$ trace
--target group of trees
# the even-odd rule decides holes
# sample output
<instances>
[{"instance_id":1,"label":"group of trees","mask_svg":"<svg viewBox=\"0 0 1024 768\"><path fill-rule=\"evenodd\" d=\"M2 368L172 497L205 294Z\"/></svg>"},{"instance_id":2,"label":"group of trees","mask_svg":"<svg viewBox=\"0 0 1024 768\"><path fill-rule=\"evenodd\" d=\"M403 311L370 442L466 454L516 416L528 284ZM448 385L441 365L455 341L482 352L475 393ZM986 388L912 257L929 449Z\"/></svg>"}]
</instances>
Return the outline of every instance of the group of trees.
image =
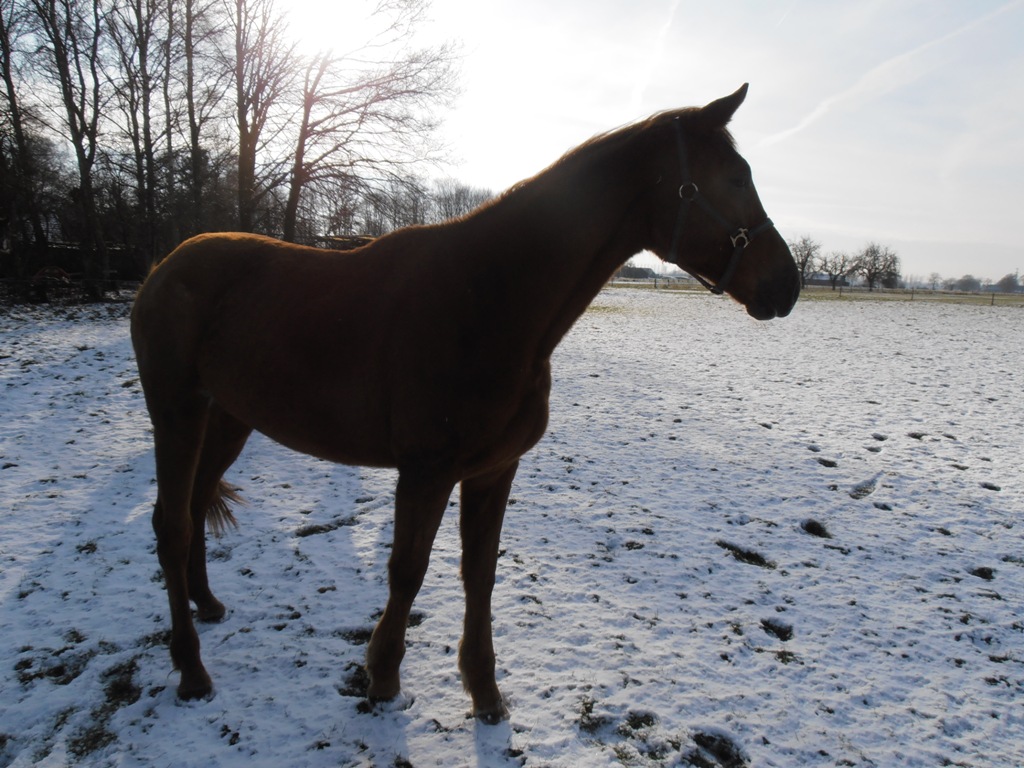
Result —
<instances>
[{"instance_id":1,"label":"group of trees","mask_svg":"<svg viewBox=\"0 0 1024 768\"><path fill-rule=\"evenodd\" d=\"M489 195L450 181L428 183L422 179L423 163L442 158L435 138L439 112L454 96L456 56L452 45L417 46L414 34L423 17L425 0L380 0L372 14L374 32L354 50L307 53L289 38L285 19L272 0L0 0L0 258L14 260L12 270L24 275L45 264L47 247L58 240L80 244L85 277L97 285L106 275L110 247L128 250L145 265L191 234L215 230L262 232L301 242L332 235L376 234L400 224L441 219L463 213Z\"/></svg>"},{"instance_id":2,"label":"group of trees","mask_svg":"<svg viewBox=\"0 0 1024 768\"><path fill-rule=\"evenodd\" d=\"M966 274L958 278L944 278L938 273L931 273L926 280L920 281L921 285L932 290L939 290L956 291L972 293L984 292L1007 293L1019 293L1022 289L1018 273L1009 273L997 281L991 281L976 277L970 274Z\"/></svg>"},{"instance_id":3,"label":"group of trees","mask_svg":"<svg viewBox=\"0 0 1024 768\"><path fill-rule=\"evenodd\" d=\"M825 275L834 290L844 280L853 276L862 277L867 288L873 291L876 287L897 288L900 281L900 263L898 255L888 247L872 242L867 244L860 252L853 254L835 251L822 255L820 243L806 235L788 244L801 274L801 283L804 287L812 275Z\"/></svg>"},{"instance_id":4,"label":"group of trees","mask_svg":"<svg viewBox=\"0 0 1024 768\"><path fill-rule=\"evenodd\" d=\"M939 273L933 273L926 279L902 278L898 255L889 248L872 242L866 245L860 252L852 254L834 251L823 255L820 243L806 235L788 244L800 270L802 285L806 286L811 277L826 277L834 290L850 277L861 277L870 291L879 286L886 288L917 287L948 291L1017 293L1022 290L1018 274L1012 273L995 282L985 281L968 274L958 278L943 278Z\"/></svg>"}]
</instances>

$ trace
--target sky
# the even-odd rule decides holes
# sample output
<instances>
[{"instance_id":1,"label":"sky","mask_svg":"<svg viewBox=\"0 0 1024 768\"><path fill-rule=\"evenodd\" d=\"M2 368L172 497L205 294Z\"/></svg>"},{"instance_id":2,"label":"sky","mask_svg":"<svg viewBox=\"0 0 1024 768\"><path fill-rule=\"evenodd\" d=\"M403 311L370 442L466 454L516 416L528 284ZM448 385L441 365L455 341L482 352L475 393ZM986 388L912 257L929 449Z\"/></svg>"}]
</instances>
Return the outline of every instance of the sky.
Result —
<instances>
[{"instance_id":1,"label":"sky","mask_svg":"<svg viewBox=\"0 0 1024 768\"><path fill-rule=\"evenodd\" d=\"M424 42L455 41L461 48L461 92L441 128L452 162L439 173L498 192L546 167L568 149L599 133L664 109L705 104L750 82L750 93L730 127L750 165L764 206L787 241L808 235L820 243L823 251L856 252L872 241L891 247L900 256L904 275L958 277L968 273L993 280L1024 268L1024 239L1019 234L1024 187L1024 0L1005 2L982 0L739 0L717 3L688 0L529 0L434 0L422 29ZM341 30L358 30L353 3L298 0L292 3L293 31L318 48L336 43Z\"/></svg>"}]
</instances>

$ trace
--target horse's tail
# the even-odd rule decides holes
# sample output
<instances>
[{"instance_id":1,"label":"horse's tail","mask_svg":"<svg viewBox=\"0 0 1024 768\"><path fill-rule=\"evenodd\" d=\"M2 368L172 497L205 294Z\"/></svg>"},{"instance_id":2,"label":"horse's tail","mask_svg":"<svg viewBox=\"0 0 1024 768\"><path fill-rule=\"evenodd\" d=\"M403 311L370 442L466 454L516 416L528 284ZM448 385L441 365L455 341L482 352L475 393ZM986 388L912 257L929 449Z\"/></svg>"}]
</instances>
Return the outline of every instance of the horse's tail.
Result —
<instances>
[{"instance_id":1,"label":"horse's tail","mask_svg":"<svg viewBox=\"0 0 1024 768\"><path fill-rule=\"evenodd\" d=\"M229 484L220 479L214 499L207 511L207 528L216 538L222 536L228 526L238 527L237 521L231 510L230 504L246 504L245 499L239 495L240 488Z\"/></svg>"}]
</instances>

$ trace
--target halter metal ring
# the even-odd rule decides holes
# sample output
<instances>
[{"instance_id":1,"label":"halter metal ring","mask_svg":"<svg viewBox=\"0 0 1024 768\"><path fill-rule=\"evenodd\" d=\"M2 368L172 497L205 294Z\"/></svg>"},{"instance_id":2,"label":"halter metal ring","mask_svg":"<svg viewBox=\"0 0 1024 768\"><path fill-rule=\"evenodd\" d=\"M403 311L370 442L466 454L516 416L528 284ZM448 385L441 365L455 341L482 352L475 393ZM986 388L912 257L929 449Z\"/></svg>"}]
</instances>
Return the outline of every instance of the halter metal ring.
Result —
<instances>
[{"instance_id":1,"label":"halter metal ring","mask_svg":"<svg viewBox=\"0 0 1024 768\"><path fill-rule=\"evenodd\" d=\"M678 194L680 198L686 201L691 202L696 199L699 192L699 190L696 184L691 181L680 186Z\"/></svg>"},{"instance_id":2,"label":"halter metal ring","mask_svg":"<svg viewBox=\"0 0 1024 768\"><path fill-rule=\"evenodd\" d=\"M730 235L730 239L734 248L738 248L742 249L747 247L750 243L750 239L747 228L739 228L734 235Z\"/></svg>"}]
</instances>

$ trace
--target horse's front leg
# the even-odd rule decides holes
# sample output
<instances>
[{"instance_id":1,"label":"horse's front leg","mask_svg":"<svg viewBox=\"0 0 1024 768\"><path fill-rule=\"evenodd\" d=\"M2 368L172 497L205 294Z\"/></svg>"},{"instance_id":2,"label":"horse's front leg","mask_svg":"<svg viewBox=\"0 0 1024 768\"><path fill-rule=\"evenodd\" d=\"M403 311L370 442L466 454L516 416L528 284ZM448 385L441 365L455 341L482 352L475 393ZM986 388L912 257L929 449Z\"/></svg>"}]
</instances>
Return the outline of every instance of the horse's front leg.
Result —
<instances>
[{"instance_id":1,"label":"horse's front leg","mask_svg":"<svg viewBox=\"0 0 1024 768\"><path fill-rule=\"evenodd\" d=\"M396 493L394 542L388 565L389 581L389 598L386 608L371 637L367 652L366 666L369 677L368 697L375 702L393 699L400 691L399 667L405 652L405 634L410 610L424 578L435 536L455 482L400 469Z\"/></svg>"},{"instance_id":2,"label":"horse's front leg","mask_svg":"<svg viewBox=\"0 0 1024 768\"><path fill-rule=\"evenodd\" d=\"M495 657L492 638L491 615L491 597L494 585L500 533L511 485L518 466L517 462L493 474L464 480L461 486L462 575L466 596L466 608L463 639L460 646L459 664L464 686L473 699L474 715L483 722L493 724L505 718L509 714L495 682Z\"/></svg>"}]
</instances>

